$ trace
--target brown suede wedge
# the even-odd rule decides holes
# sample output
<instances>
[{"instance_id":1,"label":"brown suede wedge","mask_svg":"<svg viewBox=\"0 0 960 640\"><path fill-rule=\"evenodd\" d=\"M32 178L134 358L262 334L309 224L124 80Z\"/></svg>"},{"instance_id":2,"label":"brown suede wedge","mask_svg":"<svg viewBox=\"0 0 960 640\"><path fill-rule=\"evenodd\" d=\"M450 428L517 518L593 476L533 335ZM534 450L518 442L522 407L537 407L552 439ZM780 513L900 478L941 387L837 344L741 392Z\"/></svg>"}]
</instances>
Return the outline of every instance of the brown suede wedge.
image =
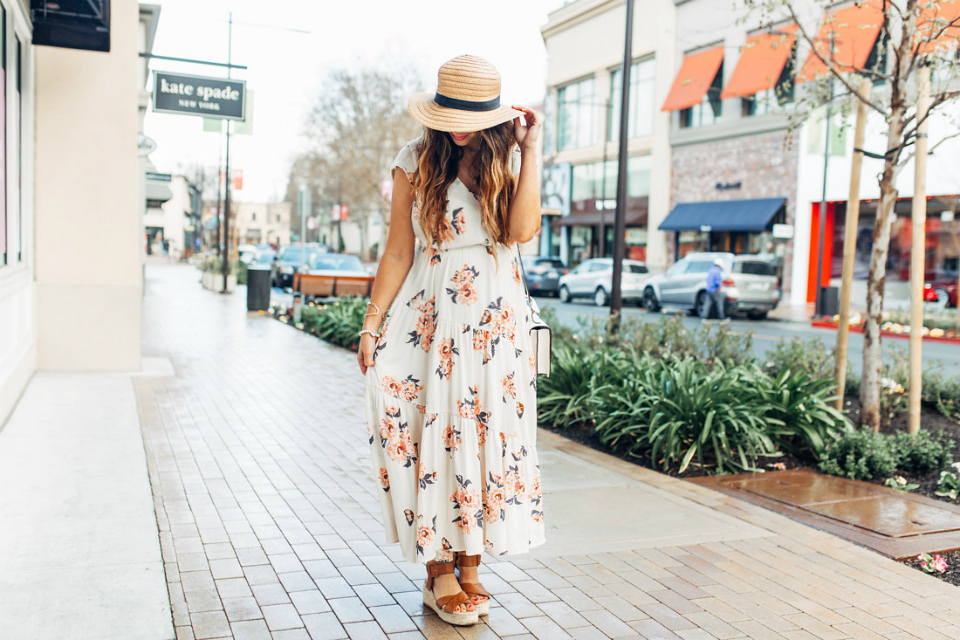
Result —
<instances>
[{"instance_id":1,"label":"brown suede wedge","mask_svg":"<svg viewBox=\"0 0 960 640\"><path fill-rule=\"evenodd\" d=\"M489 615L491 595L480 583L468 583L460 580L459 583L464 592L471 598L479 596L487 598L483 602L477 603L473 603L479 616ZM479 567L481 558L480 554L470 556L457 553L455 558L455 562L458 568L467 567Z\"/></svg>"},{"instance_id":2,"label":"brown suede wedge","mask_svg":"<svg viewBox=\"0 0 960 640\"><path fill-rule=\"evenodd\" d=\"M455 572L454 562L439 563L432 561L426 564L427 578L423 590L423 603L435 612L441 620L450 624L460 626L470 626L477 623L479 615L475 604L473 611L457 611L457 607L462 604L467 605L472 604L468 595L463 590L453 595L436 598L432 590L434 579L440 575L451 574Z\"/></svg>"}]
</instances>

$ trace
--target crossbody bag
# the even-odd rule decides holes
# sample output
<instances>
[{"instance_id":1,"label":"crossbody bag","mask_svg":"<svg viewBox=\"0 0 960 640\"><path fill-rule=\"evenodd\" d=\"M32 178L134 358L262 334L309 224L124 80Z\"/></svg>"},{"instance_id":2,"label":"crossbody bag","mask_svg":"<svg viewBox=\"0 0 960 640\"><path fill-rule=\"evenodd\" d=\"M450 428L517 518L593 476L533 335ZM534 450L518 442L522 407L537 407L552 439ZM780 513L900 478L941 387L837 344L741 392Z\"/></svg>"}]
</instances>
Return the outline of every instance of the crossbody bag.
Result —
<instances>
[{"instance_id":1,"label":"crossbody bag","mask_svg":"<svg viewBox=\"0 0 960 640\"><path fill-rule=\"evenodd\" d=\"M542 318L539 307L529 292L525 272L520 255L519 246L517 246L517 267L521 274L525 292L531 314L530 338L535 359L537 375L550 376L551 366L552 331Z\"/></svg>"}]
</instances>

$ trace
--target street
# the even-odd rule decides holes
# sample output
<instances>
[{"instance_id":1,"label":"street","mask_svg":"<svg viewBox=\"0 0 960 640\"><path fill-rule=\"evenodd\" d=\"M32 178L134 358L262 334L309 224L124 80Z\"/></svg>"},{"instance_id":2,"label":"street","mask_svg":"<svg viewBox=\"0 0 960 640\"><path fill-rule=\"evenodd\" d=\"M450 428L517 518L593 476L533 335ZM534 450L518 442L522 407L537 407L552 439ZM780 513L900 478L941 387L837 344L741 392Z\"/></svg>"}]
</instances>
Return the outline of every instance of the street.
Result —
<instances>
[{"instance_id":1,"label":"street","mask_svg":"<svg viewBox=\"0 0 960 640\"><path fill-rule=\"evenodd\" d=\"M743 334L753 332L753 351L758 358L762 358L780 342L791 340L798 337L805 341L820 340L829 348L835 344L836 332L832 330L815 328L806 323L772 319L753 321L741 316L730 319L732 331ZM576 327L578 318L602 317L609 314L609 307L598 308L590 302L579 302L562 303L556 298L537 297L537 301L542 310L548 308L555 310L561 322L567 326ZM940 368L944 376L949 377L960 375L960 345L926 342L923 351L924 370ZM634 306L624 306L623 318L655 323L661 316L674 313L682 314L684 326L690 329L697 329L703 322L697 317L693 317L678 309L665 308L660 314L653 314ZM848 360L855 371L860 372L862 364L863 335L850 332ZM908 343L905 339L890 338L882 341L885 360L897 349L907 353Z\"/></svg>"}]
</instances>

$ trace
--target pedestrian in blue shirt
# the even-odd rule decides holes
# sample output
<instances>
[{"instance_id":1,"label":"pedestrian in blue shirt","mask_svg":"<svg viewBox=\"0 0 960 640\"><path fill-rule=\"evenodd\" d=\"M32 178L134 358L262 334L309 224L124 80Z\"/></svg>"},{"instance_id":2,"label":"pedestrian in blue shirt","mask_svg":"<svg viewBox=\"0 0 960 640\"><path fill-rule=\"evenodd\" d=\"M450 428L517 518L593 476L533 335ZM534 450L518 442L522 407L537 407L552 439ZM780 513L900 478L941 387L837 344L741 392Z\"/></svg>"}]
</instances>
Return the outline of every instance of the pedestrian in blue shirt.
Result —
<instances>
[{"instance_id":1,"label":"pedestrian in blue shirt","mask_svg":"<svg viewBox=\"0 0 960 640\"><path fill-rule=\"evenodd\" d=\"M707 275L707 292L711 302L711 306L717 309L718 318L722 320L725 318L723 294L721 288L723 279L722 274L723 262L717 258Z\"/></svg>"}]
</instances>

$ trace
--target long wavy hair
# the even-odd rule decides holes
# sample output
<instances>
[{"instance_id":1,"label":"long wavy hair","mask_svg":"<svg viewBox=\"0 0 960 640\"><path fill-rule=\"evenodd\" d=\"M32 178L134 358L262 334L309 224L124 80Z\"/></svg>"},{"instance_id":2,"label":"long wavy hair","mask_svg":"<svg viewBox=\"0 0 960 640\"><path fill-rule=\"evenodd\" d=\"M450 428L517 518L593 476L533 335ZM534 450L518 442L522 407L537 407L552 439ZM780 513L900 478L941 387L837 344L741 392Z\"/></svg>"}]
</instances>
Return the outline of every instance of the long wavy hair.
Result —
<instances>
[{"instance_id":1,"label":"long wavy hair","mask_svg":"<svg viewBox=\"0 0 960 640\"><path fill-rule=\"evenodd\" d=\"M451 235L446 218L448 189L458 177L459 163L463 155L463 149L456 145L448 133L426 128L418 149L418 167L413 184L420 211L420 224L425 236L441 246ZM480 131L480 142L474 165L479 169L478 196L481 207L482 225L496 244L506 245L509 241L507 225L508 214L513 197L515 179L510 170L511 153L515 144L512 120Z\"/></svg>"}]
</instances>

